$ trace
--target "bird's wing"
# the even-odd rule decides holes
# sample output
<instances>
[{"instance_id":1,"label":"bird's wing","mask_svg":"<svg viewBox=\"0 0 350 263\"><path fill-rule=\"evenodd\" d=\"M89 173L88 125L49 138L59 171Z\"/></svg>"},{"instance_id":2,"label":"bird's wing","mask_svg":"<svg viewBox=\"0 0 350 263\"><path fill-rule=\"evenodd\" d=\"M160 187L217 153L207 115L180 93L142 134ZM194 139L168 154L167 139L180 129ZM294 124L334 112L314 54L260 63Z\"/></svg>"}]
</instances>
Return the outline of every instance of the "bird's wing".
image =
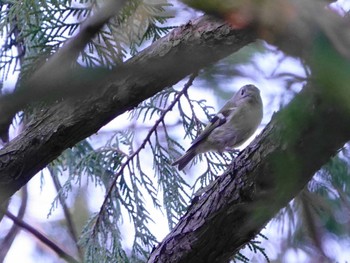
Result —
<instances>
[{"instance_id":1,"label":"bird's wing","mask_svg":"<svg viewBox=\"0 0 350 263\"><path fill-rule=\"evenodd\" d=\"M190 149L194 147L208 137L213 130L227 122L227 118L236 108L235 104L231 101L228 101L224 106L213 118L210 122L200 134L192 143Z\"/></svg>"}]
</instances>

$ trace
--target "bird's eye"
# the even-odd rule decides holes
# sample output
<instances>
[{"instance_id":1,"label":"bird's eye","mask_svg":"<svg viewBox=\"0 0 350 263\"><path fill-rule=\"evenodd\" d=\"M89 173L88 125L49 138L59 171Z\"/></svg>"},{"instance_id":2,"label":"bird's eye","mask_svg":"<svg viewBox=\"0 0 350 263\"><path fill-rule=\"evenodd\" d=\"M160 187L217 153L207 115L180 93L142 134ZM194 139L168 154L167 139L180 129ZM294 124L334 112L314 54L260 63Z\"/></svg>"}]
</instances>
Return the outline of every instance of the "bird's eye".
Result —
<instances>
[{"instance_id":1,"label":"bird's eye","mask_svg":"<svg viewBox=\"0 0 350 263\"><path fill-rule=\"evenodd\" d=\"M245 89L242 89L241 91L241 95L242 97L245 93Z\"/></svg>"}]
</instances>

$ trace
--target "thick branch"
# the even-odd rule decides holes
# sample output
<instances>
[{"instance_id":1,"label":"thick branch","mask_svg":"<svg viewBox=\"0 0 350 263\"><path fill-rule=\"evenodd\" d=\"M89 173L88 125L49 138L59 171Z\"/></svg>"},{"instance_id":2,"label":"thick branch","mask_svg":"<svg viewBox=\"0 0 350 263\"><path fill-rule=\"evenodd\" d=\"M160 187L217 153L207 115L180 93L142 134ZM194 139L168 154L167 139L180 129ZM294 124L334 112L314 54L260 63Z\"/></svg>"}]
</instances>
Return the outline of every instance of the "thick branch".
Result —
<instances>
[{"instance_id":1,"label":"thick branch","mask_svg":"<svg viewBox=\"0 0 350 263\"><path fill-rule=\"evenodd\" d=\"M217 179L204 194L194 201L186 214L171 232L153 252L148 262L228 262L230 257L255 236L275 214L302 190L318 169L350 139L350 112L324 99L322 94L317 94L310 89L297 96L289 106L275 117L258 138L254 141L236 158L228 171Z\"/></svg>"},{"instance_id":2,"label":"thick branch","mask_svg":"<svg viewBox=\"0 0 350 263\"><path fill-rule=\"evenodd\" d=\"M349 88L350 78L348 71L350 64L347 58L348 54L340 47L349 40L344 39L337 43L334 34L329 34L329 28L342 24L341 18L316 8L309 17L305 17L305 10L294 20L289 20L272 27L261 22L258 26L259 30L282 49L307 61L312 73L312 82L283 110L276 115L259 137L236 158L228 171L217 179L202 196L194 200L188 211L171 232L152 253L148 262L226 262L259 232L274 215L302 190L315 173L350 139L350 112L349 103L350 93ZM324 14L322 22L311 22L316 10L320 14ZM277 12L278 16L284 12ZM325 27L327 20L329 25Z\"/></svg>"},{"instance_id":3,"label":"thick branch","mask_svg":"<svg viewBox=\"0 0 350 263\"><path fill-rule=\"evenodd\" d=\"M117 116L134 107L157 92L179 81L187 75L204 67L236 51L254 40L255 36L253 30L249 29L241 30L234 30L222 22L205 17L202 18L172 31L170 34L156 42L138 55L116 69L98 84L95 80L94 84L99 86L96 93L87 95L78 101L68 100L53 105L48 109L43 109L20 135L0 150L0 202L5 201L39 171L58 156L65 149L74 145L81 140L96 132L104 125ZM77 85L78 81L74 81L71 85ZM84 85L89 83L79 83Z\"/></svg>"},{"instance_id":4,"label":"thick branch","mask_svg":"<svg viewBox=\"0 0 350 263\"><path fill-rule=\"evenodd\" d=\"M25 106L34 102L42 101L51 102L58 99L67 98L80 95L81 93L94 88L101 77L101 73L96 74L86 73L78 68L72 66L76 61L80 53L90 41L113 16L117 15L125 4L127 0L107 0L97 12L92 16L87 18L82 24L78 33L63 45L54 55L50 57L46 63L33 73L33 74L28 80L24 80L21 84L21 88L18 88L12 93L0 96L0 137L4 142L8 142L8 130L16 113L22 110ZM83 78L85 81L84 85L80 82Z\"/></svg>"}]
</instances>

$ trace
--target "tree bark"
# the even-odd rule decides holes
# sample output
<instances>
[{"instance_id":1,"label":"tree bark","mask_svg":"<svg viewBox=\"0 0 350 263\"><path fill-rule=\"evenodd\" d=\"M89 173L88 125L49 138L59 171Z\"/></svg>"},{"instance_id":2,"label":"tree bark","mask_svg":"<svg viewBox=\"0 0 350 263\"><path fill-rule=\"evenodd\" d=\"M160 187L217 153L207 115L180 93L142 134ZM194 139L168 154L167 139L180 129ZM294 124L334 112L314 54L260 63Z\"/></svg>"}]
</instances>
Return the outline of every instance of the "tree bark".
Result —
<instances>
[{"instance_id":1,"label":"tree bark","mask_svg":"<svg viewBox=\"0 0 350 263\"><path fill-rule=\"evenodd\" d=\"M278 18L284 22L274 26L259 18L253 19L257 24L259 35L288 53L301 58L307 62L312 74L307 87L284 109L276 114L264 130L233 162L230 168L207 188L205 192L193 200L187 212L167 237L153 250L148 263L161 262L226 262L245 245L256 236L271 218L304 188L312 177L350 138L350 93L349 89L350 77L347 71L350 67L348 50L343 47L350 44L349 39L339 37L348 32L340 18L329 12L312 6L310 2L306 2L304 10L302 4L297 7L300 13L293 13L293 20ZM226 8L224 16L228 16L229 12ZM284 12L277 12L278 16L283 16ZM256 6L262 12L260 6ZM288 7L285 11L291 11ZM285 3L289 1L279 1Z\"/></svg>"},{"instance_id":2,"label":"tree bark","mask_svg":"<svg viewBox=\"0 0 350 263\"><path fill-rule=\"evenodd\" d=\"M347 73L350 64L335 51L330 43L321 39L320 45L315 47L314 39L308 39L308 49L304 49L299 37L289 39L287 29L277 40L285 40L279 45L286 45L288 51L308 60L313 73L313 82L282 111L276 115L260 136L236 158L230 169L213 183L204 194L194 199L188 211L173 230L152 253L149 262L225 262L261 230L263 226L305 186L312 176L350 137L350 111L342 97L349 97L348 86L350 79ZM78 100L67 100L43 109L20 135L0 150L0 202L4 202L31 178L64 150L97 131L101 127L115 117L134 107L139 103L164 88L177 82L187 75L228 55L256 39L255 29L250 28L235 30L222 22L204 17L175 30L109 74L99 85L100 92L92 93ZM328 55L322 60L325 51ZM326 35L320 37L328 40Z\"/></svg>"},{"instance_id":3,"label":"tree bark","mask_svg":"<svg viewBox=\"0 0 350 263\"><path fill-rule=\"evenodd\" d=\"M350 139L350 116L349 111L325 102L321 95L315 95L310 87L297 96L286 109L278 113L264 130L234 161L229 169L208 187L204 194L193 200L189 209L176 226L152 253L149 259L148 263L161 262L226 262L248 242L258 234L271 218L304 188L316 171Z\"/></svg>"},{"instance_id":4,"label":"tree bark","mask_svg":"<svg viewBox=\"0 0 350 263\"><path fill-rule=\"evenodd\" d=\"M83 90L84 85L91 86L83 77L95 74L100 83L93 79L95 93L91 92L77 100L73 98L54 103L38 112L22 133L0 150L0 203L4 202L50 162L56 158L66 149L73 146L81 140L95 133L104 125L117 116L133 108L143 101L163 89L176 83L191 73L211 64L243 47L256 39L254 29L234 30L222 21L207 17L202 17L174 30L128 61L110 72L106 70L95 72L81 72L81 82L75 80L70 83L64 82L66 86L71 83L72 87L61 87L65 89ZM81 85L81 87L73 87L73 85Z\"/></svg>"}]
</instances>

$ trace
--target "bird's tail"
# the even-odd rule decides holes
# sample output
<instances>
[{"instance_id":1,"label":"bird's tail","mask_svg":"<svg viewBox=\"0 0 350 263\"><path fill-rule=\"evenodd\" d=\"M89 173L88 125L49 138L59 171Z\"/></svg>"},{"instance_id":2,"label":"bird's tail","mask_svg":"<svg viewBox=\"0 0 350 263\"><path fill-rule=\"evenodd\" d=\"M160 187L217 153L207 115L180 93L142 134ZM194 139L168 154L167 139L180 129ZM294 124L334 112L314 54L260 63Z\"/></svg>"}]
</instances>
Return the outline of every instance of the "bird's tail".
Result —
<instances>
[{"instance_id":1,"label":"bird's tail","mask_svg":"<svg viewBox=\"0 0 350 263\"><path fill-rule=\"evenodd\" d=\"M174 166L178 165L178 170L180 170L180 171L194 158L196 154L194 150L190 149L192 150L189 150L181 157L173 163L172 162L172 166Z\"/></svg>"}]
</instances>

